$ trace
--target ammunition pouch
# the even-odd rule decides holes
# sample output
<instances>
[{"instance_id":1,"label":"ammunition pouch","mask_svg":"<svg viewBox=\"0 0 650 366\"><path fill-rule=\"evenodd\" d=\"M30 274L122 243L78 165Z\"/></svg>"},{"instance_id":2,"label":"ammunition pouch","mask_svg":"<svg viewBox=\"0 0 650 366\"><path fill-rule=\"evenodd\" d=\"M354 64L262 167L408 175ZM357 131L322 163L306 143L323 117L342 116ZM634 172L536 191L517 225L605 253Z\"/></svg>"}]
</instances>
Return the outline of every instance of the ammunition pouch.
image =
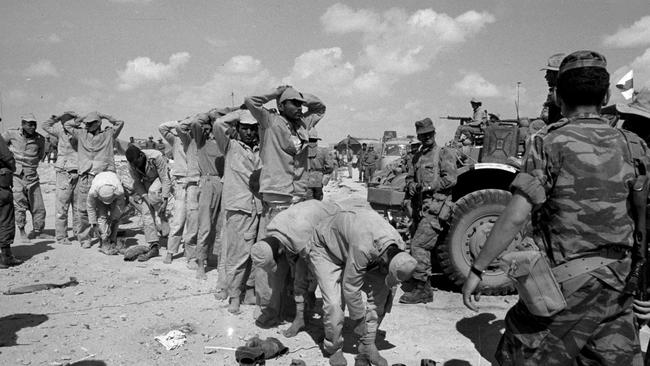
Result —
<instances>
[{"instance_id":1,"label":"ammunition pouch","mask_svg":"<svg viewBox=\"0 0 650 366\"><path fill-rule=\"evenodd\" d=\"M453 203L450 195L439 193L432 193L429 197L424 208L429 213L437 216L439 220L443 221L447 221L451 216L453 207Z\"/></svg>"},{"instance_id":2,"label":"ammunition pouch","mask_svg":"<svg viewBox=\"0 0 650 366\"><path fill-rule=\"evenodd\" d=\"M570 285L563 289L561 284L602 267L624 259L628 256L629 251L625 249L619 251L617 247L607 247L595 253L569 261L558 266L551 268L545 255L539 251L517 251L504 254L501 258L509 277L514 280L520 299L533 315L544 317L551 317L567 307L566 298L578 289Z\"/></svg>"}]
</instances>

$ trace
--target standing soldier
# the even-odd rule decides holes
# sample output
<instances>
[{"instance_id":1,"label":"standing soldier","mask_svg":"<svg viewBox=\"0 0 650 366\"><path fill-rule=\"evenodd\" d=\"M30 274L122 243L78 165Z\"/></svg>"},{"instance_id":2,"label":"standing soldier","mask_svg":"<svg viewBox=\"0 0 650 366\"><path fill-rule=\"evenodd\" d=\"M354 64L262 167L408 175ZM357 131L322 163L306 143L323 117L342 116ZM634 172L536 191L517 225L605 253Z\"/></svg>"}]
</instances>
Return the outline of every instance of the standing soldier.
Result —
<instances>
[{"instance_id":1,"label":"standing soldier","mask_svg":"<svg viewBox=\"0 0 650 366\"><path fill-rule=\"evenodd\" d=\"M413 275L414 288L409 292L404 293L399 301L406 304L427 303L433 301L433 291L429 282L431 274L431 252L435 247L442 231L445 220L449 218L451 207L451 189L457 182L456 157L450 149L438 146L435 141L435 130L431 118L426 118L415 123L417 138L422 144L419 150L413 159L413 169L408 174L406 181L406 187L408 195L415 198L416 203L413 224L416 228L411 243L411 255L417 260L418 264Z\"/></svg>"},{"instance_id":2,"label":"standing soldier","mask_svg":"<svg viewBox=\"0 0 650 366\"><path fill-rule=\"evenodd\" d=\"M257 238L257 233L259 229L259 220L262 213L262 204L259 192L259 175L261 168L261 160L259 154L259 141L257 120L247 111L238 110L216 119L212 129L218 146L223 149L225 156L225 165L223 181L223 208L226 213L226 245L225 256L219 260L225 267L225 286L229 301L228 312L235 314L239 313L242 289L246 289L246 294L249 299L253 298L254 277L250 276L251 268L250 251Z\"/></svg>"},{"instance_id":3,"label":"standing soldier","mask_svg":"<svg viewBox=\"0 0 650 366\"><path fill-rule=\"evenodd\" d=\"M15 216L12 190L13 180L13 174L16 169L15 160L4 139L0 135L0 269L4 269L21 264L23 262L15 258L11 251L11 244L13 243L15 234Z\"/></svg>"},{"instance_id":4,"label":"standing soldier","mask_svg":"<svg viewBox=\"0 0 650 366\"><path fill-rule=\"evenodd\" d=\"M126 205L124 191L121 181L117 174L113 172L108 171L100 173L94 177L88 195L88 215L92 230L99 234L100 240L100 246L99 251L107 255L114 255L118 254L117 243L117 234L120 220L125 211Z\"/></svg>"},{"instance_id":5,"label":"standing soldier","mask_svg":"<svg viewBox=\"0 0 650 366\"><path fill-rule=\"evenodd\" d=\"M358 170L359 182L364 182L366 181L365 174L365 166L364 164L365 160L365 156L367 153L367 145L366 143L362 143L361 148L357 155L357 166Z\"/></svg>"},{"instance_id":6,"label":"standing soldier","mask_svg":"<svg viewBox=\"0 0 650 366\"><path fill-rule=\"evenodd\" d=\"M392 307L394 287L401 282L409 280L416 266L416 260L404 251L404 244L399 233L384 219L373 210L357 210L353 211L342 211L324 220L316 228L308 244L309 250L310 267L315 275L323 300L323 321L325 332L323 347L332 366L343 366L347 364L342 352L343 341L344 305L347 305L349 316L352 320L354 332L359 338L357 364L363 359L367 362L360 364L387 365L386 360L380 356L375 344L377 331L385 315Z\"/></svg>"},{"instance_id":7,"label":"standing soldier","mask_svg":"<svg viewBox=\"0 0 650 366\"><path fill-rule=\"evenodd\" d=\"M560 109L555 102L555 88L556 90L558 72L560 64L565 55L562 53L552 55L548 60L547 65L539 71L545 70L545 78L549 88L547 98L543 105L543 108L540 114L540 118L547 124L551 124L559 121L562 117Z\"/></svg>"},{"instance_id":8,"label":"standing soldier","mask_svg":"<svg viewBox=\"0 0 650 366\"><path fill-rule=\"evenodd\" d=\"M146 140L144 148L147 149L156 149L156 143L154 140L153 136L149 136L147 142Z\"/></svg>"},{"instance_id":9,"label":"standing soldier","mask_svg":"<svg viewBox=\"0 0 650 366\"><path fill-rule=\"evenodd\" d=\"M9 129L3 136L15 158L16 166L13 182L13 192L15 208L15 220L18 227L20 236L23 241L28 241L29 238L38 239L45 239L49 238L43 233L45 222L46 212L40 187L40 183L37 168L45 153L45 138L36 131L37 122L32 113L21 117L21 129ZM28 237L25 231L26 219L26 210L32 214L32 231Z\"/></svg>"},{"instance_id":10,"label":"standing soldier","mask_svg":"<svg viewBox=\"0 0 650 366\"><path fill-rule=\"evenodd\" d=\"M55 167L56 174L55 233L57 244L66 245L70 245L67 234L68 222L68 212L71 206L72 211L73 231L76 238L79 228L79 217L78 213L77 200L79 193L78 180L77 143L69 132L64 127L64 123L79 116L75 112L69 111L57 116L53 116L43 123L43 130L56 138L58 142L58 150L60 154L56 162Z\"/></svg>"},{"instance_id":11,"label":"standing soldier","mask_svg":"<svg viewBox=\"0 0 650 366\"><path fill-rule=\"evenodd\" d=\"M149 246L149 251L138 257L138 261L146 261L153 257L159 256L159 248L160 226L156 224L156 216L163 217L166 210L171 189L171 182L167 165L167 158L162 155L158 150L149 149L141 150L133 145L127 148L125 155L129 164L129 170L130 174L133 179L133 189L140 202L139 209L142 219L145 238Z\"/></svg>"},{"instance_id":12,"label":"standing soldier","mask_svg":"<svg viewBox=\"0 0 650 366\"><path fill-rule=\"evenodd\" d=\"M92 112L79 120L86 128L81 128L80 122L75 119L70 119L64 122L64 127L72 136L77 145L78 179L77 211L79 218L79 224L77 236L82 248L91 248L91 238L90 234L91 228L88 218L87 205L87 197L93 178L101 172L108 171L115 172L114 149L116 140L124 125L123 121L115 119L108 115L96 112ZM113 125L102 130L101 126L103 118Z\"/></svg>"},{"instance_id":13,"label":"standing soldier","mask_svg":"<svg viewBox=\"0 0 650 366\"><path fill-rule=\"evenodd\" d=\"M318 147L318 142L320 139L315 128L312 128L309 132L309 161L307 191L306 199L310 199L323 200L323 176L331 173L334 169L332 160L326 151Z\"/></svg>"},{"instance_id":14,"label":"standing soldier","mask_svg":"<svg viewBox=\"0 0 650 366\"><path fill-rule=\"evenodd\" d=\"M245 105L259 123L261 143L260 152L262 167L260 178L260 186L264 207L260 228L260 236L263 236L266 226L278 212L286 209L294 203L304 200L306 195L306 176L308 165L308 131L315 126L324 116L326 109L325 105L314 95L304 94L289 86L280 86L267 95L245 97ZM276 274L265 271L258 271L255 275L255 287L262 313L255 323L259 326L268 327L278 325L281 314L282 291L286 282L286 278L282 278L280 273ZM279 114L272 113L263 106L271 100L276 100ZM287 267L286 258L279 258L278 267ZM303 115L302 111L304 106L307 110Z\"/></svg>"},{"instance_id":15,"label":"standing soldier","mask_svg":"<svg viewBox=\"0 0 650 366\"><path fill-rule=\"evenodd\" d=\"M471 98L470 104L472 108L472 122L486 123L488 119L488 115L487 111L483 108L482 107L482 101L479 100L475 98Z\"/></svg>"},{"instance_id":16,"label":"standing soldier","mask_svg":"<svg viewBox=\"0 0 650 366\"><path fill-rule=\"evenodd\" d=\"M630 253L634 242L634 222L629 199L636 173L633 159L650 159L645 143L637 136L609 126L608 120L600 116L601 107L608 101L610 76L607 71L605 57L593 51L577 51L565 57L559 66L556 95L564 118L536 133L524 157L521 171L512 183L514 195L492 229L484 246L474 262L463 287L463 302L470 309L477 311L477 296L472 297L480 283L483 272L494 259L501 254L532 217L532 224L545 257L540 258L553 268L535 275L547 274L548 280L562 292L553 298L548 290L540 296L541 300L552 299L565 304L551 313L540 311L547 303L520 301L508 311L505 320L505 330L496 352L496 359L502 365L582 365L586 364L615 365L642 365L639 340L633 317L633 296L624 291L632 260ZM520 286L520 296L527 296L527 287Z\"/></svg>"},{"instance_id":17,"label":"standing soldier","mask_svg":"<svg viewBox=\"0 0 650 366\"><path fill-rule=\"evenodd\" d=\"M179 125L179 121L170 121L159 125L159 131L172 148L173 161L170 171L174 187L174 211L170 225L170 231L167 246L167 253L163 262L169 265L179 248L182 239L185 245L184 252L185 256L188 261L195 256L189 251L196 247L198 227L198 188L199 176L198 165L189 163L189 160L196 161L196 146L188 135L178 133L177 129Z\"/></svg>"},{"instance_id":18,"label":"standing soldier","mask_svg":"<svg viewBox=\"0 0 650 366\"><path fill-rule=\"evenodd\" d=\"M376 166L379 160L379 156L377 152L375 152L373 145L369 145L367 152L364 155L364 164L363 162L364 170L364 182L368 184L371 180L374 173L376 169Z\"/></svg>"},{"instance_id":19,"label":"standing soldier","mask_svg":"<svg viewBox=\"0 0 650 366\"><path fill-rule=\"evenodd\" d=\"M209 253L211 253L216 239L220 229L217 224L220 210L223 186L222 181L224 166L223 148L219 147L212 133L212 125L216 119L228 113L232 109L227 108L223 109L213 109L206 113L201 113L180 122L178 132L191 138L197 149L197 160L191 164L196 164L200 175L198 201L198 226L197 243L195 251L197 267L196 278L206 280L205 267Z\"/></svg>"}]
</instances>

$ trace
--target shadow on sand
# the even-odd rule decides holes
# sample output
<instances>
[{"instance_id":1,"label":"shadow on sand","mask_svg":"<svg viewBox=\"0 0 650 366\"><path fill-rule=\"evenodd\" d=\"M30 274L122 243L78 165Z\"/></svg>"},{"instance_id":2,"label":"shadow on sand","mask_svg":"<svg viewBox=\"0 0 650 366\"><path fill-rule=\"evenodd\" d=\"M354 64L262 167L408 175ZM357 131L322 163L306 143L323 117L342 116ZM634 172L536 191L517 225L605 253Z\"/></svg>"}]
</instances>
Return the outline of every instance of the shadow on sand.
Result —
<instances>
[{"instance_id":1,"label":"shadow on sand","mask_svg":"<svg viewBox=\"0 0 650 366\"><path fill-rule=\"evenodd\" d=\"M462 334L473 342L476 349L483 358L494 364L496 363L494 354L501 337L501 331L504 327L504 320L495 320L496 316L491 313L482 313L475 316L459 320L456 324L456 329ZM449 365L463 365L462 360L450 360L460 362Z\"/></svg>"},{"instance_id":2,"label":"shadow on sand","mask_svg":"<svg viewBox=\"0 0 650 366\"><path fill-rule=\"evenodd\" d=\"M48 316L41 314L21 313L19 314L14 314L6 316L0 318L0 347L8 347L16 345L17 336L17 332L24 328L35 327L43 323L49 319Z\"/></svg>"}]
</instances>

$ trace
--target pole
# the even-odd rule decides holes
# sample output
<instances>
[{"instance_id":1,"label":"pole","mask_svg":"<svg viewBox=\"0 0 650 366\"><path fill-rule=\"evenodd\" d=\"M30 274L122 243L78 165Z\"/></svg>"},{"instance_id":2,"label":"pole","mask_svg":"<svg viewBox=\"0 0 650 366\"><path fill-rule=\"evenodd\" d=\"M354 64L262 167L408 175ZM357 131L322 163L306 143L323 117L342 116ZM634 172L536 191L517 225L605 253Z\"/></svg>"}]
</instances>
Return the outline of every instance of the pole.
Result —
<instances>
[{"instance_id":1,"label":"pole","mask_svg":"<svg viewBox=\"0 0 650 366\"><path fill-rule=\"evenodd\" d=\"M234 91L235 90L231 91L231 106L234 107Z\"/></svg>"},{"instance_id":2,"label":"pole","mask_svg":"<svg viewBox=\"0 0 650 366\"><path fill-rule=\"evenodd\" d=\"M519 119L519 107L520 95L519 91L521 82L517 82L516 89L517 93L516 110L516 114L518 121Z\"/></svg>"}]
</instances>

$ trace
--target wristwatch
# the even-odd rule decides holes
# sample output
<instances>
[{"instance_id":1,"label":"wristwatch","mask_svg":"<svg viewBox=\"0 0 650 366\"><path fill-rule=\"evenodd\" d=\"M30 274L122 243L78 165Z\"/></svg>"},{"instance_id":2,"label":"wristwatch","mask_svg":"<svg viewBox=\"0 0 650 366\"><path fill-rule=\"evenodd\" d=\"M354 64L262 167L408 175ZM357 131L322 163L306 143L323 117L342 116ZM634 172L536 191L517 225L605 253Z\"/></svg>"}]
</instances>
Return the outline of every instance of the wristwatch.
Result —
<instances>
[{"instance_id":1,"label":"wristwatch","mask_svg":"<svg viewBox=\"0 0 650 366\"><path fill-rule=\"evenodd\" d=\"M485 272L485 270L480 270L473 265L470 268L471 273L475 274L481 281L483 276L483 275Z\"/></svg>"}]
</instances>

